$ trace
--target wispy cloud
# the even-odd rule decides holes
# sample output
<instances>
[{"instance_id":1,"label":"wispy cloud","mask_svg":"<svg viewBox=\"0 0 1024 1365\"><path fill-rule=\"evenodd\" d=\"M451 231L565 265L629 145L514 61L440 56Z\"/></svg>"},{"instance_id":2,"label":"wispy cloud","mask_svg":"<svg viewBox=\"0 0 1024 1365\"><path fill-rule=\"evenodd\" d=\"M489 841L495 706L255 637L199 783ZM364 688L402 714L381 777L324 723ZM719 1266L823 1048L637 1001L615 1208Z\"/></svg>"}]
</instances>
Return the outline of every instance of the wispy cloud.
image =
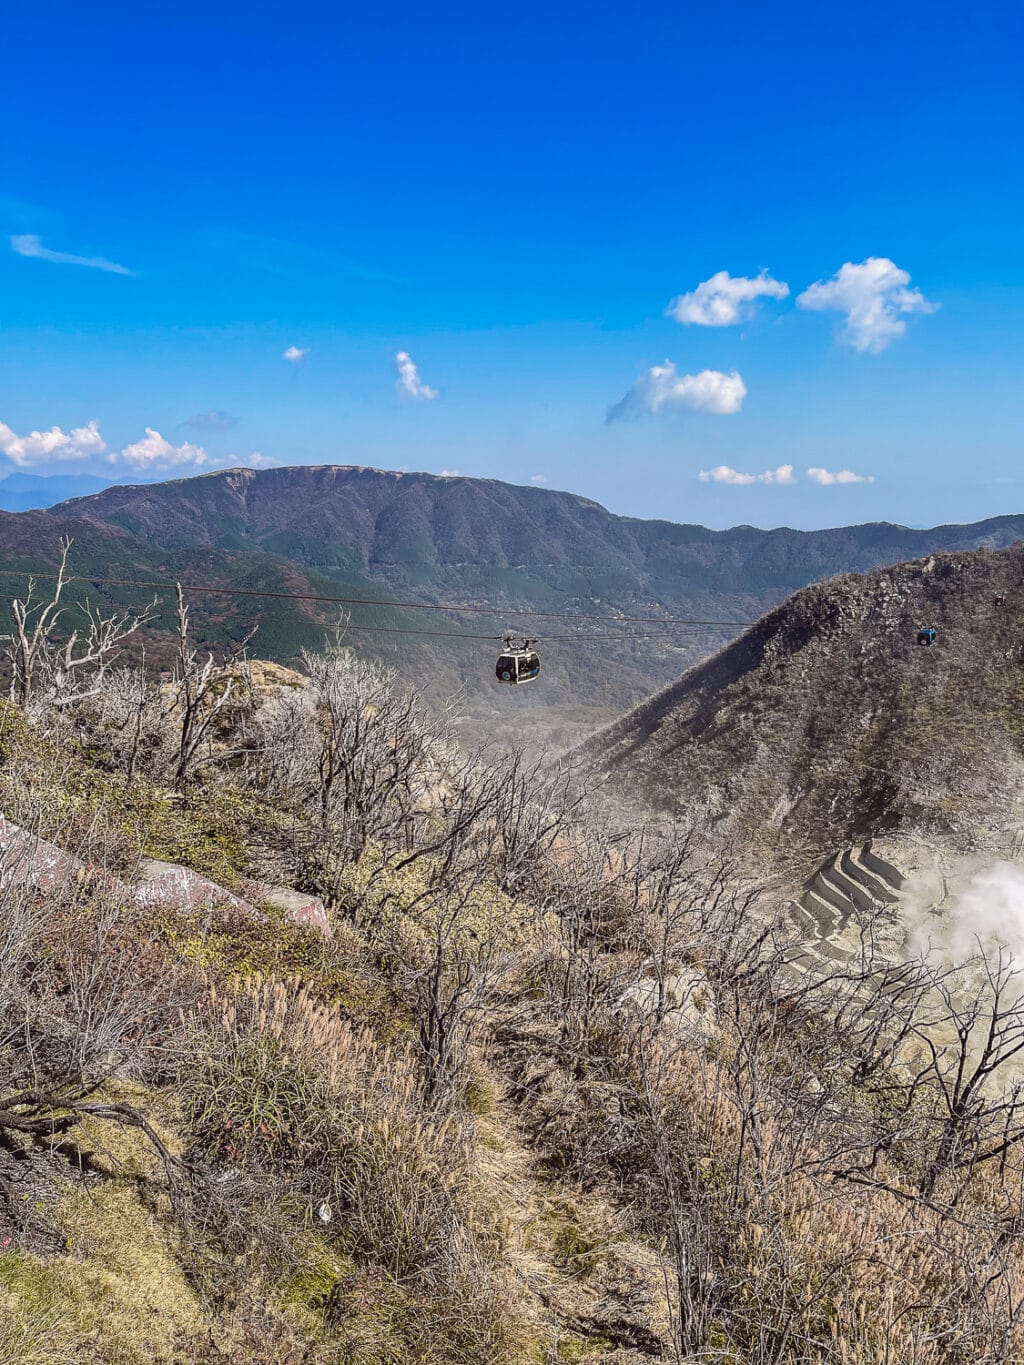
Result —
<instances>
[{"instance_id":1,"label":"wispy cloud","mask_svg":"<svg viewBox=\"0 0 1024 1365\"><path fill-rule=\"evenodd\" d=\"M440 472L439 477L446 478L452 478L461 476L461 471L457 469L450 470L448 469L442 469Z\"/></svg>"},{"instance_id":2,"label":"wispy cloud","mask_svg":"<svg viewBox=\"0 0 1024 1365\"><path fill-rule=\"evenodd\" d=\"M934 313L941 306L926 299L919 290L908 288L911 276L888 258L869 258L859 264L845 263L830 280L814 283L797 297L798 307L814 311L837 310L847 315L841 337L858 352L879 353L907 330L903 315Z\"/></svg>"},{"instance_id":3,"label":"wispy cloud","mask_svg":"<svg viewBox=\"0 0 1024 1365\"><path fill-rule=\"evenodd\" d=\"M33 228L54 226L60 222L60 215L52 210L36 204L7 195L0 195L0 222L6 230L22 232Z\"/></svg>"},{"instance_id":4,"label":"wispy cloud","mask_svg":"<svg viewBox=\"0 0 1024 1365\"><path fill-rule=\"evenodd\" d=\"M845 469L833 472L821 467L812 467L807 470L807 477L814 482L823 486L862 484L874 482L874 475L860 475Z\"/></svg>"},{"instance_id":5,"label":"wispy cloud","mask_svg":"<svg viewBox=\"0 0 1024 1365\"><path fill-rule=\"evenodd\" d=\"M543 485L547 483L547 476L540 474L535 474L530 477L530 483L536 485Z\"/></svg>"},{"instance_id":6,"label":"wispy cloud","mask_svg":"<svg viewBox=\"0 0 1024 1365\"><path fill-rule=\"evenodd\" d=\"M17 234L10 238L11 246L15 253L23 257L44 260L52 263L72 265L89 268L124 276L135 276L138 272L102 257L88 257L46 248L37 234Z\"/></svg>"},{"instance_id":7,"label":"wispy cloud","mask_svg":"<svg viewBox=\"0 0 1024 1365\"><path fill-rule=\"evenodd\" d=\"M308 244L267 235L238 232L229 232L205 236L202 240L204 248L246 270L280 277L305 275L322 280L326 277L337 277L364 281L368 283L402 283L399 277L343 255Z\"/></svg>"},{"instance_id":8,"label":"wispy cloud","mask_svg":"<svg viewBox=\"0 0 1024 1365\"><path fill-rule=\"evenodd\" d=\"M310 353L310 347L301 348L291 344L282 354L282 358L291 363L296 364L300 362Z\"/></svg>"},{"instance_id":9,"label":"wispy cloud","mask_svg":"<svg viewBox=\"0 0 1024 1365\"><path fill-rule=\"evenodd\" d=\"M49 463L86 459L102 453L107 447L94 420L83 426L66 432L56 425L47 431L31 431L27 436L19 436L7 425L0 421L0 451L20 468L30 468Z\"/></svg>"},{"instance_id":10,"label":"wispy cloud","mask_svg":"<svg viewBox=\"0 0 1024 1365\"><path fill-rule=\"evenodd\" d=\"M694 375L679 375L673 362L666 360L664 364L652 367L639 378L619 402L608 410L607 421L638 416L646 413L655 414L667 411L689 411L720 415L730 415L740 411L747 389L739 373L704 370Z\"/></svg>"},{"instance_id":11,"label":"wispy cloud","mask_svg":"<svg viewBox=\"0 0 1024 1365\"><path fill-rule=\"evenodd\" d=\"M784 464L775 469L756 474L741 472L724 464L709 470L701 470L698 476L701 481L736 486L748 486L757 483L787 485L795 482L793 464Z\"/></svg>"},{"instance_id":12,"label":"wispy cloud","mask_svg":"<svg viewBox=\"0 0 1024 1365\"><path fill-rule=\"evenodd\" d=\"M756 300L761 297L780 299L786 298L790 291L786 283L775 280L764 269L756 278L732 277L724 269L698 285L694 291L676 296L666 308L666 315L685 325L716 327L734 325L753 314Z\"/></svg>"},{"instance_id":13,"label":"wispy cloud","mask_svg":"<svg viewBox=\"0 0 1024 1365\"><path fill-rule=\"evenodd\" d=\"M401 396L423 401L430 401L439 397L439 391L431 387L420 379L418 368L407 351L400 351L395 354L394 361L398 375L396 386Z\"/></svg>"},{"instance_id":14,"label":"wispy cloud","mask_svg":"<svg viewBox=\"0 0 1024 1365\"><path fill-rule=\"evenodd\" d=\"M214 410L204 413L193 414L178 425L202 431L225 431L234 428L239 422L239 418L227 412L219 410Z\"/></svg>"}]
</instances>

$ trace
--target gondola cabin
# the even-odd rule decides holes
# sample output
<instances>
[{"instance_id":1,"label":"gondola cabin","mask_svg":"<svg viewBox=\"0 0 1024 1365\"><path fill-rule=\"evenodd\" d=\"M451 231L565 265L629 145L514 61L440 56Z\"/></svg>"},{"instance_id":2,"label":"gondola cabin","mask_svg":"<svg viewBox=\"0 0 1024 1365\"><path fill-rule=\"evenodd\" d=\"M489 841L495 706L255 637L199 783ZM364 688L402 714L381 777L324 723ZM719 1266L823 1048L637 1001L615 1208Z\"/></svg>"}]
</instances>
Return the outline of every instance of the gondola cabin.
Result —
<instances>
[{"instance_id":1,"label":"gondola cabin","mask_svg":"<svg viewBox=\"0 0 1024 1365\"><path fill-rule=\"evenodd\" d=\"M917 634L917 646L928 647L935 643L937 632L935 626L921 627Z\"/></svg>"},{"instance_id":2,"label":"gondola cabin","mask_svg":"<svg viewBox=\"0 0 1024 1365\"><path fill-rule=\"evenodd\" d=\"M537 678L540 670L540 662L538 654L531 648L533 642L525 640L521 646L514 646L510 636L505 640L505 649L497 660L495 672L499 682L511 685L518 685L532 681Z\"/></svg>"}]
</instances>

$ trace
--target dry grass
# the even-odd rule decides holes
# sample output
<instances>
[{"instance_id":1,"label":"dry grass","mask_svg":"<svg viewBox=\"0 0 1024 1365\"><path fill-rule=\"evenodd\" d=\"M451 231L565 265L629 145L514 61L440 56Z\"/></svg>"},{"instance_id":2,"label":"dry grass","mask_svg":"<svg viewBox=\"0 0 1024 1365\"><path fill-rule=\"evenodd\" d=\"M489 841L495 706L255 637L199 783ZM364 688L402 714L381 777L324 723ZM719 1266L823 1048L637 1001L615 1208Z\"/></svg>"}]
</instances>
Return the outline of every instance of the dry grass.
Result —
<instances>
[{"instance_id":1,"label":"dry grass","mask_svg":"<svg viewBox=\"0 0 1024 1365\"><path fill-rule=\"evenodd\" d=\"M256 979L227 994L214 989L192 1019L190 1053L182 1077L188 1123L205 1161L274 1175L283 1191L290 1191L307 1225L319 1225L326 1244L353 1266L353 1274L332 1288L322 1307L326 1331L352 1336L353 1305L366 1298L366 1307L355 1314L361 1333L398 1332L412 1360L435 1361L511 1360L509 1345L521 1339L514 1294L500 1264L497 1224L473 1162L471 1132L455 1115L430 1114L421 1104L419 1069L411 1046L381 1046L367 1028L355 1029L336 1011L321 1005L299 980Z\"/></svg>"},{"instance_id":2,"label":"dry grass","mask_svg":"<svg viewBox=\"0 0 1024 1365\"><path fill-rule=\"evenodd\" d=\"M635 832L545 825L537 811L498 798L495 775L430 752L387 791L388 814L365 808L353 843L344 803L314 790L310 755L276 743L169 804L149 781L132 784L70 741L63 757L0 706L0 794L103 848L110 827L115 863L153 833L190 864L243 871L269 827L260 851L334 891L336 932L329 944L270 920L128 912L87 888L74 897L9 895L0 918L0 1094L47 1079L50 1096L13 1105L42 1126L16 1129L28 1164L60 1138L68 1189L58 1207L62 1254L13 1245L0 1255L0 1361L268 1365L535 1365L562 1360L698 1359L713 1365L999 1365L1022 1357L1021 1149L922 1198L931 1102L899 1114L898 1085L864 1088L828 1015L780 1008L741 899L732 898L716 847L693 834L695 862L651 864ZM625 987L658 971L698 973L715 1024L700 1038L638 1005L619 1007ZM242 731L218 736L221 757L254 740ZM147 1117L148 1128L118 1125L116 1103ZM376 801L372 762L359 799ZM708 890L700 857L720 869ZM288 818L268 814L268 791Z\"/></svg>"},{"instance_id":3,"label":"dry grass","mask_svg":"<svg viewBox=\"0 0 1024 1365\"><path fill-rule=\"evenodd\" d=\"M6 1294L11 1314L1 1332L28 1352L27 1360L95 1363L99 1365L181 1365L180 1343L201 1333L206 1323L201 1302L186 1280L172 1226L157 1214L145 1210L131 1184L113 1182L67 1193L58 1213L66 1241L66 1255L46 1260L19 1254L0 1257L0 1292ZM23 1356L0 1353L0 1360L21 1361Z\"/></svg>"}]
</instances>

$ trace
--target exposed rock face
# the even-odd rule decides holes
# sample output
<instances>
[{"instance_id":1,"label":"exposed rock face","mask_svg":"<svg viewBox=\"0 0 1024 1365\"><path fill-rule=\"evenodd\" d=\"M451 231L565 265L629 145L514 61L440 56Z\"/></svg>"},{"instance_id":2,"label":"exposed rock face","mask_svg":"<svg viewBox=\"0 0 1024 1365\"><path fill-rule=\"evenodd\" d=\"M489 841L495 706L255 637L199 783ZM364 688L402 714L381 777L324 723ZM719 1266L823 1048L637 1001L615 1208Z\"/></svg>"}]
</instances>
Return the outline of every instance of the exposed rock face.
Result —
<instances>
[{"instance_id":1,"label":"exposed rock face","mask_svg":"<svg viewBox=\"0 0 1024 1365\"><path fill-rule=\"evenodd\" d=\"M316 930L326 937L330 937L332 931L324 901L316 897L287 888L273 887L262 887L260 898L266 903L282 911L290 922L300 926Z\"/></svg>"},{"instance_id":2,"label":"exposed rock face","mask_svg":"<svg viewBox=\"0 0 1024 1365\"><path fill-rule=\"evenodd\" d=\"M253 907L236 895L188 868L154 859L145 859L140 863L139 874L140 882L134 893L136 900L143 905L161 905L192 909L224 907L255 915Z\"/></svg>"},{"instance_id":3,"label":"exposed rock face","mask_svg":"<svg viewBox=\"0 0 1024 1365\"><path fill-rule=\"evenodd\" d=\"M0 813L0 891L11 885L28 886L43 892L62 888L100 886L104 891L144 907L161 906L188 910L228 908L254 917L261 913L245 900L187 867L152 859L141 860L137 885L131 886L16 825ZM321 899L286 888L256 885L253 899L280 910L289 922L329 937L332 931L326 907Z\"/></svg>"},{"instance_id":4,"label":"exposed rock face","mask_svg":"<svg viewBox=\"0 0 1024 1365\"><path fill-rule=\"evenodd\" d=\"M192 870L181 866L147 858L139 866L140 883L133 894L140 904L161 904L191 909L224 907L254 916L261 914L252 904ZM332 934L326 905L317 897L287 888L258 884L250 891L253 901L278 909L288 922L318 932L327 938Z\"/></svg>"},{"instance_id":5,"label":"exposed rock face","mask_svg":"<svg viewBox=\"0 0 1024 1365\"><path fill-rule=\"evenodd\" d=\"M70 886L84 885L101 880L107 889L128 894L128 889L123 882L105 873L100 873L80 859L22 828L0 814L0 889L14 885L28 886L41 891L51 891Z\"/></svg>"},{"instance_id":6,"label":"exposed rock face","mask_svg":"<svg viewBox=\"0 0 1024 1365\"><path fill-rule=\"evenodd\" d=\"M587 741L581 753L642 803L674 813L702 809L743 847L812 865L828 852L884 832L919 832L954 849L1006 852L1015 845L1024 815L1024 546L1003 551L934 556L861 576L845 575L800 591L719 654ZM939 636L931 648L916 645L920 625L935 624Z\"/></svg>"}]
</instances>

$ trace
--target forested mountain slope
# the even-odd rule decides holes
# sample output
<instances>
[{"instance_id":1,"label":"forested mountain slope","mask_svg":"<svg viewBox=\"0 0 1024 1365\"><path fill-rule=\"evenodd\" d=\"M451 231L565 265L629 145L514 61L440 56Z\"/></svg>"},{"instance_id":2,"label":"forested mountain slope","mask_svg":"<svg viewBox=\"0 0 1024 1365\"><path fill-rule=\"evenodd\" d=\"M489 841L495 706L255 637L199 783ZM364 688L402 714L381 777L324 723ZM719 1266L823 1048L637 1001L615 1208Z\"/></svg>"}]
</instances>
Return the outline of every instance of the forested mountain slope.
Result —
<instances>
[{"instance_id":1,"label":"forested mountain slope","mask_svg":"<svg viewBox=\"0 0 1024 1365\"><path fill-rule=\"evenodd\" d=\"M350 465L236 470L158 484L114 487L37 512L0 517L0 554L7 569L52 566L63 534L76 538L72 558L76 572L117 577L161 577L226 586L371 597L383 595L427 603L459 602L489 609L482 613L424 613L353 607L350 640L360 652L390 662L436 702L461 689L469 728L477 734L531 734L556 746L605 721L719 647L731 628L675 627L658 637L650 625L616 625L616 616L682 616L741 623L755 619L794 589L838 571L862 570L931 551L1004 547L1024 534L1024 516L1006 516L971 525L918 530L883 523L813 532L736 527L726 530L616 516L590 500L567 493L488 480L390 472ZM302 647L317 644L339 613L328 606L195 595L194 622L201 638L217 649L258 625L252 648L262 656L294 664ZM362 630L369 625L401 632L439 630L497 637L510 628L542 635L543 670L539 684L515 692L494 683L492 644L484 640ZM614 618L590 625L517 615L510 608ZM154 656L166 647L167 612L149 627ZM124 600L126 589L107 589L108 600ZM127 593L137 606L146 596Z\"/></svg>"},{"instance_id":2,"label":"forested mountain slope","mask_svg":"<svg viewBox=\"0 0 1024 1365\"><path fill-rule=\"evenodd\" d=\"M834 572L866 569L933 551L1005 546L1024 535L1024 516L1000 517L972 525L917 530L885 523L809 532L781 528L767 531L743 526L717 532L700 526L616 516L593 501L565 492L477 479L392 472L347 465L252 470L238 469L155 485L116 487L54 507L50 516L86 515L155 539L167 549L201 545L233 550L258 548L328 573L357 573L426 590L478 585L503 588L505 600L538 606L552 594L614 600L624 608L630 594L674 606L693 594L769 594L792 589Z\"/></svg>"}]
</instances>

